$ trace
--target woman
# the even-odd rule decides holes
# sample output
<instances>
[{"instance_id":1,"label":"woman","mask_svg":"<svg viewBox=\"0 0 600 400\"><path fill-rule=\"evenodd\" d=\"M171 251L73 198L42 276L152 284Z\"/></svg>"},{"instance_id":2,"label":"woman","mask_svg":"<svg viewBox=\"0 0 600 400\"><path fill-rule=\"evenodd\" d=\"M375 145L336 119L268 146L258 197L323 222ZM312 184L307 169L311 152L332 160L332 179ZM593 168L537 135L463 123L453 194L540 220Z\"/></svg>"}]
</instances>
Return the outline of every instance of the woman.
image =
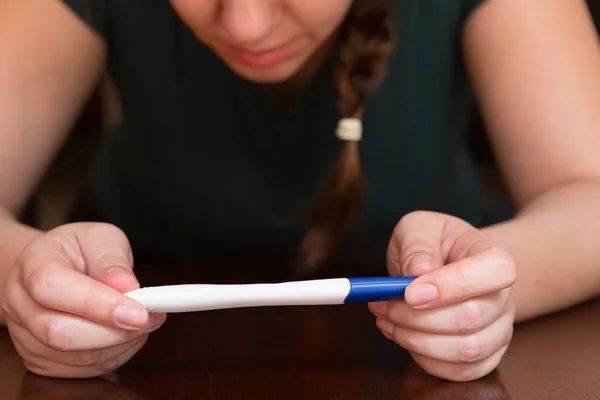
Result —
<instances>
[{"instance_id":1,"label":"woman","mask_svg":"<svg viewBox=\"0 0 600 400\"><path fill-rule=\"evenodd\" d=\"M121 294L137 287L131 254L142 254L179 262L225 259L295 261L297 271L307 273L334 263L386 263L389 273L420 276L407 290L405 301L369 305L383 334L411 352L416 362L431 374L457 382L485 376L497 366L510 342L514 322L537 317L583 301L600 293L600 158L595 154L600 148L600 56L593 25L583 0L400 1L377 0L127 0L2 1L0 8L0 77L4 114L0 139L1 269L3 308L1 316L29 370L42 375L65 377L96 376L119 367L141 349L149 333L163 325L166 316L149 313ZM125 118L116 133L106 137L88 185L96 222L75 222L44 233L15 220L108 62L121 96ZM493 147L519 213L504 223L481 227L480 187L461 133L472 106L471 89L484 114Z\"/></svg>"}]
</instances>

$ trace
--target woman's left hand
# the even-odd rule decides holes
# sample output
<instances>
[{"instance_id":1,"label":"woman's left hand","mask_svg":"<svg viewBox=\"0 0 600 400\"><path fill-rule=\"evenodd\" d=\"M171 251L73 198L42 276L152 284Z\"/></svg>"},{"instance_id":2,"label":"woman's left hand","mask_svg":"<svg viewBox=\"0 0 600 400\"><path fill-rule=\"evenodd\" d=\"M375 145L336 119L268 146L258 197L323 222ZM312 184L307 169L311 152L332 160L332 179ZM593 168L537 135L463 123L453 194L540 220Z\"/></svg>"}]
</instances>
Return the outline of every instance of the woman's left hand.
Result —
<instances>
[{"instance_id":1,"label":"woman's left hand","mask_svg":"<svg viewBox=\"0 0 600 400\"><path fill-rule=\"evenodd\" d=\"M388 270L391 275L419 276L407 287L404 301L370 303L369 308L377 317L377 325L384 335L411 353L415 362L432 375L454 381L469 381L485 376L496 368L503 356L512 338L515 311L512 294L516 273L514 262L509 253L496 245L491 237L462 220L443 214L421 211L406 215L397 225L388 248Z\"/></svg>"}]
</instances>

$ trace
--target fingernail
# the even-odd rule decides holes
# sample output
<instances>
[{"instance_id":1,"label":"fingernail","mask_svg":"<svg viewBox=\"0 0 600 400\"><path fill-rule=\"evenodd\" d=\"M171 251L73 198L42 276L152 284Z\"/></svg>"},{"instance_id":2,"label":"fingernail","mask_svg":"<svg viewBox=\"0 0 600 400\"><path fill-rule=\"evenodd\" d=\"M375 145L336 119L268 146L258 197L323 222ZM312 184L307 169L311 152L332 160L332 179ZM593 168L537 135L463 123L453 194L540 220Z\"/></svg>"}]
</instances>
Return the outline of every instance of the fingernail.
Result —
<instances>
[{"instance_id":1,"label":"fingernail","mask_svg":"<svg viewBox=\"0 0 600 400\"><path fill-rule=\"evenodd\" d=\"M433 258L429 255L424 253L420 253L415 255L409 259L409 274L416 276L419 276L424 274L432 269L433 262Z\"/></svg>"},{"instance_id":2,"label":"fingernail","mask_svg":"<svg viewBox=\"0 0 600 400\"><path fill-rule=\"evenodd\" d=\"M377 325L378 327L386 336L391 337L393 333L394 327L392 323L387 320L380 318L377 321Z\"/></svg>"},{"instance_id":3,"label":"fingernail","mask_svg":"<svg viewBox=\"0 0 600 400\"><path fill-rule=\"evenodd\" d=\"M423 306L430 303L438 298L438 290L436 286L429 284L419 283L414 285L409 285L406 290L405 296L406 300L410 305L414 307Z\"/></svg>"},{"instance_id":4,"label":"fingernail","mask_svg":"<svg viewBox=\"0 0 600 400\"><path fill-rule=\"evenodd\" d=\"M143 307L124 305L122 305L117 307L114 314L116 321L125 326L128 327L137 329L146 326L148 313Z\"/></svg>"},{"instance_id":5,"label":"fingernail","mask_svg":"<svg viewBox=\"0 0 600 400\"><path fill-rule=\"evenodd\" d=\"M370 311L374 314L377 315L386 315L387 313L387 302L374 302L369 304Z\"/></svg>"}]
</instances>

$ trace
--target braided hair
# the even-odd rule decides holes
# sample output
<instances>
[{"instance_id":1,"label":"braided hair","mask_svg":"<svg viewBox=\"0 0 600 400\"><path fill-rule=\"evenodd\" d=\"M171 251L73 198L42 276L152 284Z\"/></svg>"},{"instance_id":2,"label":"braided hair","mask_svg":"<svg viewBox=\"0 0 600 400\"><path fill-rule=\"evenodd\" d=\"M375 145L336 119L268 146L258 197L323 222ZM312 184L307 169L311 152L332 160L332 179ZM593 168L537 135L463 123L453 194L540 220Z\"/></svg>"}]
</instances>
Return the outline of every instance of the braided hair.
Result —
<instances>
[{"instance_id":1,"label":"braided hair","mask_svg":"<svg viewBox=\"0 0 600 400\"><path fill-rule=\"evenodd\" d=\"M366 101L380 86L386 76L388 59L393 47L393 34L387 18L395 0L355 0L341 28L340 37L340 62L336 77L336 83L339 94L339 104L340 114L343 119L362 119ZM312 271L335 250L363 207L364 187L364 178L357 140L342 140L337 159L325 182L323 190L308 217L309 229L300 245L295 269L302 273L308 273Z\"/></svg>"}]
</instances>

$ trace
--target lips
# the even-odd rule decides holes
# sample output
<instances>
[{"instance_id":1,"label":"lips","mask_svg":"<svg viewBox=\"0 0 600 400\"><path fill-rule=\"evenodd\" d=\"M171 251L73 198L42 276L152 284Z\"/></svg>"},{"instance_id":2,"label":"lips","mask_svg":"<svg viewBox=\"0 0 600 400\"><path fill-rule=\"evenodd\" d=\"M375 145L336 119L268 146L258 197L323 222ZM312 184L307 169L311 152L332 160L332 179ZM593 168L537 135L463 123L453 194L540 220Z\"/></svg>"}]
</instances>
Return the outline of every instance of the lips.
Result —
<instances>
[{"instance_id":1,"label":"lips","mask_svg":"<svg viewBox=\"0 0 600 400\"><path fill-rule=\"evenodd\" d=\"M252 50L241 48L234 46L227 46L228 53L239 62L251 68L261 69L270 68L284 60L291 52L293 48L293 42L290 42L284 45L272 48L260 50Z\"/></svg>"}]
</instances>

